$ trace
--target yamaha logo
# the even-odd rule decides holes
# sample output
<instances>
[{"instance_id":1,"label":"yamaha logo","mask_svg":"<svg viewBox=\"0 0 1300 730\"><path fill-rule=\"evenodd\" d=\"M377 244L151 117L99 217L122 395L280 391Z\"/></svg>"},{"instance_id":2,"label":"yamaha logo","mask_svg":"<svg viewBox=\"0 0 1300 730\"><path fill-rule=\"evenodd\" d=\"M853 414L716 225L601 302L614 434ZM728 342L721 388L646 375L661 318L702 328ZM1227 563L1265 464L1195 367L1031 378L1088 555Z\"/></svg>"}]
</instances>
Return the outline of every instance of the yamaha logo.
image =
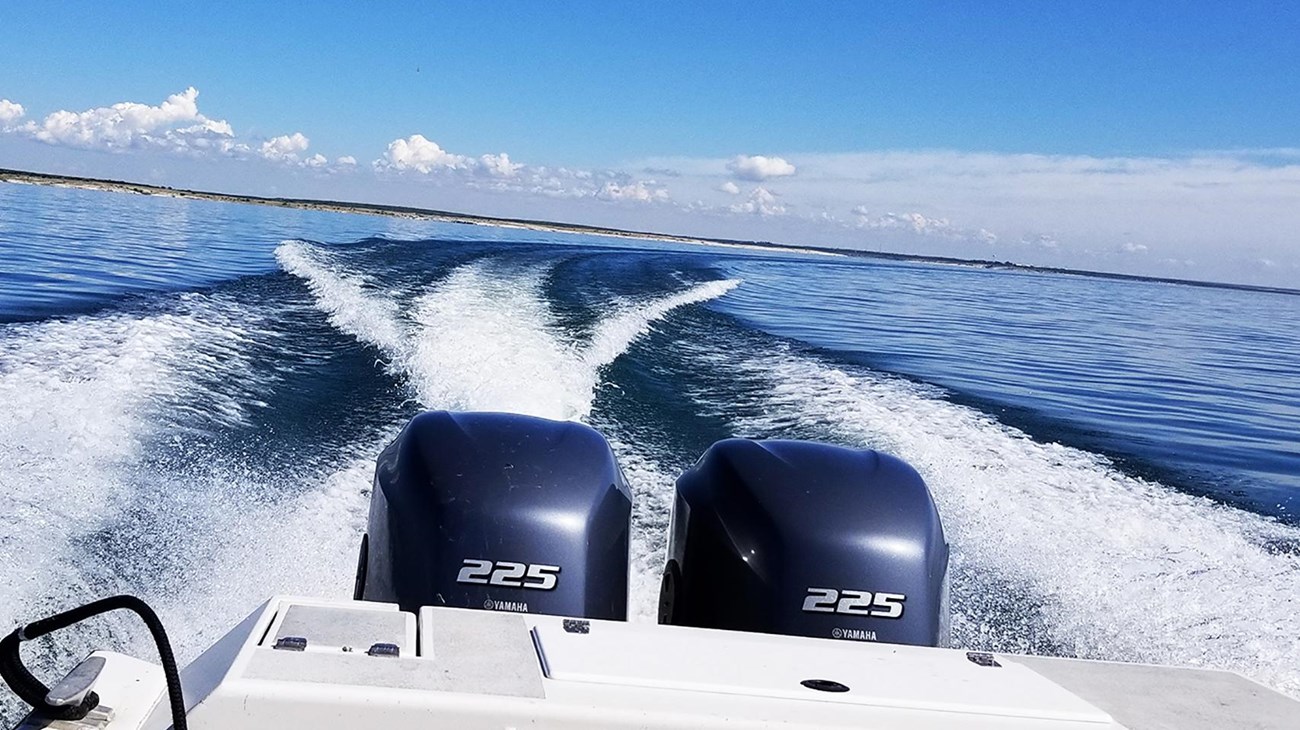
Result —
<instances>
[{"instance_id":1,"label":"yamaha logo","mask_svg":"<svg viewBox=\"0 0 1300 730\"><path fill-rule=\"evenodd\" d=\"M863 641L877 641L876 631L852 628L834 627L831 632L832 638L839 639Z\"/></svg>"}]
</instances>

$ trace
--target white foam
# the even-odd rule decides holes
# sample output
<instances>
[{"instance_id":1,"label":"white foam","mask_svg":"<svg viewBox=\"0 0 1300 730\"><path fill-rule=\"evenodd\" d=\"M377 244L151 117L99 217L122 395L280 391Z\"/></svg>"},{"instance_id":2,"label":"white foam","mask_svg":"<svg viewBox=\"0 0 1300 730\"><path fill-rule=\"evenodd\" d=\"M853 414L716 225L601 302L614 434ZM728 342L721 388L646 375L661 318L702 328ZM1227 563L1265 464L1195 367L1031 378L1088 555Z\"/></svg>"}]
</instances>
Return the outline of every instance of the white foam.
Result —
<instances>
[{"instance_id":1,"label":"white foam","mask_svg":"<svg viewBox=\"0 0 1300 730\"><path fill-rule=\"evenodd\" d=\"M0 448L0 472L5 479L0 508L14 527L3 539L8 554L26 556L4 570L9 587L0 599L0 609L18 610L58 586L77 582L79 556L66 554L71 536L87 533L134 498L131 470L141 456L142 442L155 433L173 405L199 403L189 410L202 419L228 424L241 421L244 409L235 394L204 386L248 364L238 356L244 334L220 311L193 297L178 310L147 315L101 315L12 326L0 330Z\"/></svg>"},{"instance_id":2,"label":"white foam","mask_svg":"<svg viewBox=\"0 0 1300 730\"><path fill-rule=\"evenodd\" d=\"M716 281L694 286L685 291L645 301L610 304L611 313L599 320L586 344L560 328L541 291L547 269L543 267L518 272L477 262L458 269L416 304L417 340L407 367L420 399L427 406L469 410L501 410L563 420L582 420L589 415L603 368L615 360L654 323L680 307L719 297L738 285L737 281Z\"/></svg>"},{"instance_id":3,"label":"white foam","mask_svg":"<svg viewBox=\"0 0 1300 730\"><path fill-rule=\"evenodd\" d=\"M165 563L181 551L213 543L203 521L213 516L186 512L169 516L164 525L186 524L195 531L164 535L142 547L122 524L142 509L167 511L178 505L191 506L190 475L157 474L159 459L170 466L175 460L173 442L190 432L241 425L258 399L258 387L249 384L249 342L263 336L261 318L228 299L188 293L165 301L147 311L110 313L0 327L0 472L4 479L0 507L9 525L1 536L0 614L15 620L34 618L116 592L131 592L157 603L164 612L178 603L176 585L160 585L146 579L155 563ZM48 645L39 669L47 671L98 645L121 647L134 643L142 633L134 621L115 615ZM141 550L139 565L127 565L119 549ZM214 480L212 493L223 494L239 485ZM200 581L208 565L193 565L193 578ZM17 709L7 700L0 703L0 717ZM186 623L173 623L184 637Z\"/></svg>"},{"instance_id":4,"label":"white foam","mask_svg":"<svg viewBox=\"0 0 1300 730\"><path fill-rule=\"evenodd\" d=\"M332 325L341 331L378 348L391 358L405 355L408 335L398 315L398 306L391 293L380 292L371 280L360 274L346 270L324 248L299 241L285 241L274 250L277 261L286 272L304 280L316 299L318 307L327 314Z\"/></svg>"},{"instance_id":5,"label":"white foam","mask_svg":"<svg viewBox=\"0 0 1300 730\"><path fill-rule=\"evenodd\" d=\"M1101 456L1057 444L1039 443L977 411L951 403L937 390L882 376L851 372L783 351L741 358L736 377L769 383L754 416L733 419L739 433L767 433L812 428L900 456L919 470L933 490L953 549L953 569L958 579L1001 596L972 595L967 605L957 605L958 634L969 642L1012 651L1026 647L997 626L1005 621L1019 630L1041 630L1061 652L1085 657L1233 669L1294 695L1300 695L1300 634L1295 623L1300 607L1300 555L1269 547L1300 544L1300 530L1122 474ZM1033 622L1000 616L990 610L1014 610L1020 596L1035 605ZM720 412L736 412L731 405L714 403Z\"/></svg>"},{"instance_id":6,"label":"white foam","mask_svg":"<svg viewBox=\"0 0 1300 730\"><path fill-rule=\"evenodd\" d=\"M675 474L666 470L653 458L613 433L614 427L605 429L634 497L630 547L628 620L655 624L658 618L658 603L662 571L665 565L668 530L674 492Z\"/></svg>"},{"instance_id":7,"label":"white foam","mask_svg":"<svg viewBox=\"0 0 1300 730\"><path fill-rule=\"evenodd\" d=\"M657 322L681 307L720 297L741 283L737 280L710 281L664 296L632 301L610 301L610 313L599 320L587 342L560 326L542 291L549 268L546 264L523 269L482 260L459 266L418 296L404 318L395 292L380 292L369 279L346 268L328 252L304 242L286 241L277 248L276 256L284 270L304 280L334 327L378 348L390 358L390 366L407 377L419 402L429 408L506 411L562 420L583 420L589 415L603 370Z\"/></svg>"},{"instance_id":8,"label":"white foam","mask_svg":"<svg viewBox=\"0 0 1300 730\"><path fill-rule=\"evenodd\" d=\"M297 494L287 499L267 501L247 498L248 490L267 488L266 477L238 473L233 464L220 464L199 477L211 487L201 491L209 497L202 510L202 529L210 537L201 554L202 568L187 576L183 585L166 586L153 603L170 626L185 627L176 646L179 659L186 662L224 634L236 622L272 595L289 594L337 599L351 596L361 535L364 531L375 456L393 437L389 433L349 448L337 467L285 475L286 484L269 484Z\"/></svg>"},{"instance_id":9,"label":"white foam","mask_svg":"<svg viewBox=\"0 0 1300 730\"><path fill-rule=\"evenodd\" d=\"M677 308L718 298L740 285L741 281L737 279L703 282L681 292L640 303L632 302L623 304L599 323L583 353L583 362L588 370L593 371L612 362L629 347L632 342L649 332L653 324Z\"/></svg>"},{"instance_id":10,"label":"white foam","mask_svg":"<svg viewBox=\"0 0 1300 730\"><path fill-rule=\"evenodd\" d=\"M459 410L507 411L557 419L578 419L587 413L590 385L580 367L577 345L559 328L541 292L545 269L510 270L475 262L457 269L416 302L413 315L417 324L416 339L405 367L420 402L426 406Z\"/></svg>"}]
</instances>

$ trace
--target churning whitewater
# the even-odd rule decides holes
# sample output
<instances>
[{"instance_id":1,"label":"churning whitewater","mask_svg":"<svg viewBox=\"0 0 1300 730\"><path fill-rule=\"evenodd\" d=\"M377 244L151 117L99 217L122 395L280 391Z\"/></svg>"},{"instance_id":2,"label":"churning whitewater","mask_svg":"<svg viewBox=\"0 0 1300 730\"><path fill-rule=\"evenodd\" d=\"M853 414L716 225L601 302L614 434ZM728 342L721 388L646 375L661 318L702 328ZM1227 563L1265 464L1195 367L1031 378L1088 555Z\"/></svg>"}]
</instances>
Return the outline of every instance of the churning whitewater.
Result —
<instances>
[{"instance_id":1,"label":"churning whitewater","mask_svg":"<svg viewBox=\"0 0 1300 730\"><path fill-rule=\"evenodd\" d=\"M1285 480L1241 486L1257 472L1233 472L1230 480L1126 450L1128 438L1099 449L1083 447L1076 414L1024 414L891 372L878 312L912 312L918 352L940 352L944 333L925 329L945 287L977 300L988 272L805 260L797 256L566 239L541 241L357 238L350 218L334 245L298 238L266 244L262 273L252 261L226 280L107 298L94 306L0 325L0 507L13 517L0 542L6 554L0 612L21 621L120 591L137 594L160 610L184 662L272 594L349 596L376 456L411 416L424 409L496 410L587 422L608 436L634 492L631 601L632 620L654 621L674 480L714 441L731 436L809 438L887 451L915 465L933 490L952 549L954 641L966 647L1232 669L1299 696L1300 526L1290 517ZM148 640L131 620L108 617L56 642L42 671L52 675L92 647L117 647L148 656ZM1263 456L1235 452L1233 460L1267 465L1266 476L1288 473L1292 447L1261 430L1238 436ZM839 277L838 299L807 310L801 293L810 277ZM818 333L851 331L866 328L855 351L817 340ZM1252 378L1291 367L1272 344ZM1289 300L1260 300L1276 321L1290 322ZM1036 290L1000 308L1035 306ZM875 304L885 296L914 297L905 304ZM1179 389L1196 385L1191 372L1180 374ZM1188 436L1188 454L1209 435ZM1285 405L1273 405L1275 418L1292 418ZM1241 506L1277 503L1272 513ZM1159 409L1163 394L1140 406Z\"/></svg>"}]
</instances>

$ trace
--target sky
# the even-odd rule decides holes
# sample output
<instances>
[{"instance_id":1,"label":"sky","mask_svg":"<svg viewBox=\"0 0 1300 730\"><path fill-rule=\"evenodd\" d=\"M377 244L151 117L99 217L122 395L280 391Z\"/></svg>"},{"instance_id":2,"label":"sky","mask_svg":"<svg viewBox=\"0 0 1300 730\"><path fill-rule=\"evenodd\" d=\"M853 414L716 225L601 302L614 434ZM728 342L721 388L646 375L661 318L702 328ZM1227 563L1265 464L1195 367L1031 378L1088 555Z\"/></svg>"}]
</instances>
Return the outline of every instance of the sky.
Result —
<instances>
[{"instance_id":1,"label":"sky","mask_svg":"<svg viewBox=\"0 0 1300 730\"><path fill-rule=\"evenodd\" d=\"M0 5L0 167L120 179L227 192L376 202L686 234L946 256L1182 278L1300 287L1300 7L1287 3L1160 2L586 3L220 3L6 2Z\"/></svg>"}]
</instances>

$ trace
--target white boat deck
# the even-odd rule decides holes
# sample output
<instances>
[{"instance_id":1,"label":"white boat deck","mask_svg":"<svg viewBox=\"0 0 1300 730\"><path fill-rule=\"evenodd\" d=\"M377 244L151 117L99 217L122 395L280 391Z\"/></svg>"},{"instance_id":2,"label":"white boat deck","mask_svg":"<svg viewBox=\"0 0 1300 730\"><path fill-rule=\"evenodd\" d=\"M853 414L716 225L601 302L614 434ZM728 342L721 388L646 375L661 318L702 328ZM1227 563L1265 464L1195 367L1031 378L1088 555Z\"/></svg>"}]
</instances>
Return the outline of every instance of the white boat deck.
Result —
<instances>
[{"instance_id":1,"label":"white boat deck","mask_svg":"<svg viewBox=\"0 0 1300 730\"><path fill-rule=\"evenodd\" d=\"M190 727L210 729L408 727L433 728L991 728L1194 730L1229 728L1300 728L1300 703L1229 672L1001 655L863 642L803 638L460 609L423 608L418 616L385 604L278 598L264 605L183 672ZM115 713L109 724L58 723L49 727L161 730L170 726L160 673L156 666L106 653L109 665L95 689Z\"/></svg>"}]
</instances>

